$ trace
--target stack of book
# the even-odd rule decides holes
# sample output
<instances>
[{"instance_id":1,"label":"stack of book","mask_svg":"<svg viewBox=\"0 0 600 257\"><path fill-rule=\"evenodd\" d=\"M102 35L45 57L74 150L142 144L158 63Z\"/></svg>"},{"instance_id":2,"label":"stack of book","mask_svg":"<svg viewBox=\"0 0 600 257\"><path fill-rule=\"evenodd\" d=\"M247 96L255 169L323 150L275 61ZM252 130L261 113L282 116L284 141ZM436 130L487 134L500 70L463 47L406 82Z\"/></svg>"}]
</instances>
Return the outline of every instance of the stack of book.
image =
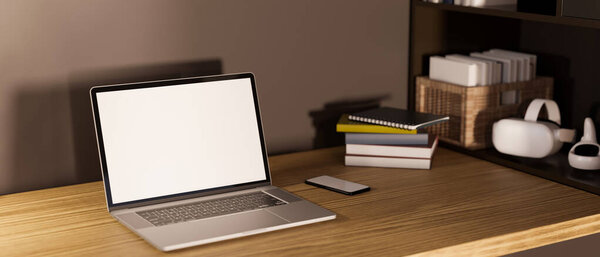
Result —
<instances>
[{"instance_id":1,"label":"stack of book","mask_svg":"<svg viewBox=\"0 0 600 257\"><path fill-rule=\"evenodd\" d=\"M429 134L422 130L424 127L448 120L448 117L436 115L418 113L392 108L380 108L348 115L342 115L336 126L337 132L345 133L346 152L345 161L345 166L361 166L397 168L430 169L432 157L437 147L438 138Z\"/></svg>"}]
</instances>

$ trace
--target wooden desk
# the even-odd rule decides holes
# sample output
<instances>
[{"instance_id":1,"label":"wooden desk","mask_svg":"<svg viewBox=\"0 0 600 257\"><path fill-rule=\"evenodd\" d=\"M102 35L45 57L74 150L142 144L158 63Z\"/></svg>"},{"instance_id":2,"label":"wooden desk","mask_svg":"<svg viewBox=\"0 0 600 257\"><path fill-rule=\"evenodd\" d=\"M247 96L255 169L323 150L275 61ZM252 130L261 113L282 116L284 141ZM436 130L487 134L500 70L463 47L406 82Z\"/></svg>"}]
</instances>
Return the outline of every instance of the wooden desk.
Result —
<instances>
[{"instance_id":1,"label":"wooden desk","mask_svg":"<svg viewBox=\"0 0 600 257\"><path fill-rule=\"evenodd\" d=\"M283 256L328 256L351 255L389 256L433 254L498 255L522 250L594 233L600 232L600 198L595 195L444 149L439 149L435 156L432 171L380 168L343 167L343 147L277 156L270 158L273 180L275 184L337 213L336 220L288 229L181 250L168 254L174 256L256 256L268 255ZM107 213L101 181L85 184L0 196L0 255L10 256L59 255L88 256L148 256L165 254L157 250L114 220ZM306 185L302 182L307 178L326 174L372 186L371 192L353 196L347 196Z\"/></svg>"}]
</instances>

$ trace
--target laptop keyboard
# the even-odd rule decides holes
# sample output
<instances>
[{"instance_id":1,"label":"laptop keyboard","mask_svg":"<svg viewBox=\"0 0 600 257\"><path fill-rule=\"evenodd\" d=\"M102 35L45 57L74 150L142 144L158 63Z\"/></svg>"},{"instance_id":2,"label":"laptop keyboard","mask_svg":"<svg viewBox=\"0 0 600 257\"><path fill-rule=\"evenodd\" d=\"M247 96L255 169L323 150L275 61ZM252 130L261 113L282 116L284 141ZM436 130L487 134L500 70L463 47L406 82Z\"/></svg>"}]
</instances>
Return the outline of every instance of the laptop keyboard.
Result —
<instances>
[{"instance_id":1,"label":"laptop keyboard","mask_svg":"<svg viewBox=\"0 0 600 257\"><path fill-rule=\"evenodd\" d=\"M286 204L287 203L262 192L252 193L217 199L163 208L137 212L136 213L154 225L159 226L176 223L235 213Z\"/></svg>"}]
</instances>

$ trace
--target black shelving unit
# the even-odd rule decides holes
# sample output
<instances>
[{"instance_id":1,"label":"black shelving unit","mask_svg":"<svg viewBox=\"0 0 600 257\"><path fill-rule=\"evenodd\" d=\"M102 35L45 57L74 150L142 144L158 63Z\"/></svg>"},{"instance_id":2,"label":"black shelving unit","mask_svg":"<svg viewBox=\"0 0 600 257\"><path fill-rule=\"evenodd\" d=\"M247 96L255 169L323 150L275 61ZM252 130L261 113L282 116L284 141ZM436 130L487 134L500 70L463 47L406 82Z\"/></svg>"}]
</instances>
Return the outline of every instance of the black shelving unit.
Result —
<instances>
[{"instance_id":1,"label":"black shelving unit","mask_svg":"<svg viewBox=\"0 0 600 257\"><path fill-rule=\"evenodd\" d=\"M442 55L454 53L467 54L474 51L482 51L492 48L500 48L536 54L538 58L538 75L554 77L554 100L559 104L564 127L578 129L578 135L582 135L583 119L589 116L593 118L597 126L597 134L600 135L600 71L595 63L600 59L600 20L563 16L563 0L558 0L551 3L557 7L538 12L531 10L524 11L515 5L480 7L472 7L424 2L420 0L411 0L411 13L409 63L409 108L414 108L415 76L428 75L428 58L433 55ZM567 153L572 144L566 144L558 154L542 159L521 158L502 154L492 148L483 150L473 151L443 143L442 146L560 183L600 195L600 171L585 171L574 169L568 165Z\"/></svg>"},{"instance_id":2,"label":"black shelving unit","mask_svg":"<svg viewBox=\"0 0 600 257\"><path fill-rule=\"evenodd\" d=\"M473 7L449 4L441 4L418 1L414 1L416 6L419 6L427 8L435 8L441 10L466 13L515 19L521 20L541 22L564 25L586 27L600 29L600 20L571 17L562 16L562 9L560 8L556 11L560 14L541 14L522 11L519 11L517 5L500 5L484 7Z\"/></svg>"}]
</instances>

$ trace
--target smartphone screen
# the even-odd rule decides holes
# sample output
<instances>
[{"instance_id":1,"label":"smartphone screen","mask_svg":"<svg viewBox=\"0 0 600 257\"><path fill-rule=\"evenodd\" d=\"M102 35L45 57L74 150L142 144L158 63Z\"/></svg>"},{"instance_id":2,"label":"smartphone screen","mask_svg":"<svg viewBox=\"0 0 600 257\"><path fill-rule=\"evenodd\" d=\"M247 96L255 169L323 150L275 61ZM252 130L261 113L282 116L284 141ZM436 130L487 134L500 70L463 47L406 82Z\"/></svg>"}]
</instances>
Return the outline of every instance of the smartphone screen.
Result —
<instances>
[{"instance_id":1,"label":"smartphone screen","mask_svg":"<svg viewBox=\"0 0 600 257\"><path fill-rule=\"evenodd\" d=\"M352 182L336 178L329 176L323 175L315 178L307 179L304 183L315 186L334 191L340 193L351 195L360 193L365 192L370 190L370 187L368 186Z\"/></svg>"}]
</instances>

